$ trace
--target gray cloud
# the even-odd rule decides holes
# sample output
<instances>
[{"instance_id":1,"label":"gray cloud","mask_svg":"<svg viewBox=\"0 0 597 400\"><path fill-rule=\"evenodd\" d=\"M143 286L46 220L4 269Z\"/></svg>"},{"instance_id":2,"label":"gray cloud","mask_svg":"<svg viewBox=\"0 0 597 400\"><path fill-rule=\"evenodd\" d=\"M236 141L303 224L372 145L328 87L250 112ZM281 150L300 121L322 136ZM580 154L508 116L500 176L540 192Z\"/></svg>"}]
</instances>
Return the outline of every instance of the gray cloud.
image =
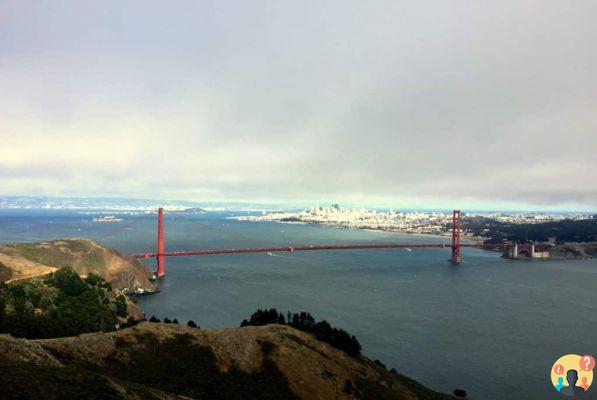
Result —
<instances>
[{"instance_id":1,"label":"gray cloud","mask_svg":"<svg viewBox=\"0 0 597 400\"><path fill-rule=\"evenodd\" d=\"M179 2L166 6L157 2L55 2L34 5L8 1L0 5L0 188L0 194L101 195L209 199L234 199L284 201L333 200L401 206L470 205L495 208L501 206L596 208L597 148L597 26L592 19L597 10L595 1L528 1L469 2L465 1L409 2L392 1L362 2Z\"/></svg>"}]
</instances>

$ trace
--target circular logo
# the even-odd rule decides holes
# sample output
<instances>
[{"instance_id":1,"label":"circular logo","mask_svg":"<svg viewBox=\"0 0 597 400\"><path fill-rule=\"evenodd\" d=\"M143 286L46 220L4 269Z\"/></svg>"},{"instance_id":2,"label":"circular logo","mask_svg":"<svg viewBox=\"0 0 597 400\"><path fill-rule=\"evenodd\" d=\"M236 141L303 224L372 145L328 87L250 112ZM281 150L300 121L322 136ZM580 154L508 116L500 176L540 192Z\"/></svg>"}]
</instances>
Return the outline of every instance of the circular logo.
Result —
<instances>
[{"instance_id":1,"label":"circular logo","mask_svg":"<svg viewBox=\"0 0 597 400\"><path fill-rule=\"evenodd\" d=\"M580 396L584 393L589 390L593 380L593 370L595 366L595 358L590 355L567 354L559 358L553 365L551 371L551 381L554 388L563 395L571 397Z\"/></svg>"}]
</instances>

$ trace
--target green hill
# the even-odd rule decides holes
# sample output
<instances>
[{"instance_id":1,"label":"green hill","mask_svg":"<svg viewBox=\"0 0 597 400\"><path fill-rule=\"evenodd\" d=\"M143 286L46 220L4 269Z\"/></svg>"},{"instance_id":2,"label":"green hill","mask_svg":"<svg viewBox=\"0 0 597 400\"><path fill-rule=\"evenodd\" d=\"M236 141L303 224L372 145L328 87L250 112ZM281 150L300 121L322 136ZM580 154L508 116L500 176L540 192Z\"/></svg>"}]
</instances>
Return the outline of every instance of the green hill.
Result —
<instances>
[{"instance_id":1,"label":"green hill","mask_svg":"<svg viewBox=\"0 0 597 400\"><path fill-rule=\"evenodd\" d=\"M150 281L151 274L147 267L140 261L124 255L117 251L106 247L93 240L85 239L59 239L55 240L32 243L21 243L0 245L0 282L7 282L45 275L59 268L66 266L72 267L78 274L84 277L92 273L101 276L115 288L120 290L152 292L156 289Z\"/></svg>"}]
</instances>

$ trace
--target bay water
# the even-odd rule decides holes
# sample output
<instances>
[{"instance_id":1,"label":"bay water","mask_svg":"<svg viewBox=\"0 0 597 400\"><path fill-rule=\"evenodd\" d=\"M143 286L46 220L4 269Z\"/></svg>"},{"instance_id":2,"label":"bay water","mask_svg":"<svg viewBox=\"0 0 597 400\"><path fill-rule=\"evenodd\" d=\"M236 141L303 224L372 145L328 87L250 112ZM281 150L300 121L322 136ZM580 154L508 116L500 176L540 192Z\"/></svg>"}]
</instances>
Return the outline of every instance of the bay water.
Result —
<instances>
[{"instance_id":1,"label":"bay water","mask_svg":"<svg viewBox=\"0 0 597 400\"><path fill-rule=\"evenodd\" d=\"M502 259L499 253L475 249L464 249L462 265L450 264L450 249L379 249L176 257L166 258L166 277L158 282L161 293L137 299L147 316L177 318L182 324L191 318L203 328L235 327L257 309L274 307L283 312L309 311L317 320L324 319L356 336L363 346L363 353L434 389L446 392L459 388L467 389L472 399L554 399L562 397L551 386L549 372L555 360L566 353L597 355L597 260L514 261ZM448 238L302 225L238 221L227 218L240 213L212 212L205 214L166 214L166 247L168 251L200 249L360 243L448 243ZM109 212L96 215L80 210L0 210L0 243L35 241L67 237L88 237L127 253L155 251L156 214L132 215ZM113 215L123 218L122 222L92 222L98 215ZM155 268L155 260L147 260L151 269ZM597 392L593 387L588 396Z\"/></svg>"}]
</instances>

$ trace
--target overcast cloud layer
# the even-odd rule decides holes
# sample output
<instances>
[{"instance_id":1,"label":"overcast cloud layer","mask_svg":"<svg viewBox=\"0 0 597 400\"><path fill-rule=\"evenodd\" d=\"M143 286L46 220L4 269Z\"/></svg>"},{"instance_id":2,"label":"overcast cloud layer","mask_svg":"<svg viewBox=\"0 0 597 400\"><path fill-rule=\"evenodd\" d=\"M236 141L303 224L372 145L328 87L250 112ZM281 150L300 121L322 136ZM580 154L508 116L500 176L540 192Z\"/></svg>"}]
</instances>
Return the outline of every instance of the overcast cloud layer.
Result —
<instances>
[{"instance_id":1,"label":"overcast cloud layer","mask_svg":"<svg viewBox=\"0 0 597 400\"><path fill-rule=\"evenodd\" d=\"M115 196L205 200L310 201L332 200L373 205L489 208L516 207L597 209L597 1L583 1L305 1L79 2L30 2L2 0L0 6L0 194L37 195Z\"/></svg>"}]
</instances>

